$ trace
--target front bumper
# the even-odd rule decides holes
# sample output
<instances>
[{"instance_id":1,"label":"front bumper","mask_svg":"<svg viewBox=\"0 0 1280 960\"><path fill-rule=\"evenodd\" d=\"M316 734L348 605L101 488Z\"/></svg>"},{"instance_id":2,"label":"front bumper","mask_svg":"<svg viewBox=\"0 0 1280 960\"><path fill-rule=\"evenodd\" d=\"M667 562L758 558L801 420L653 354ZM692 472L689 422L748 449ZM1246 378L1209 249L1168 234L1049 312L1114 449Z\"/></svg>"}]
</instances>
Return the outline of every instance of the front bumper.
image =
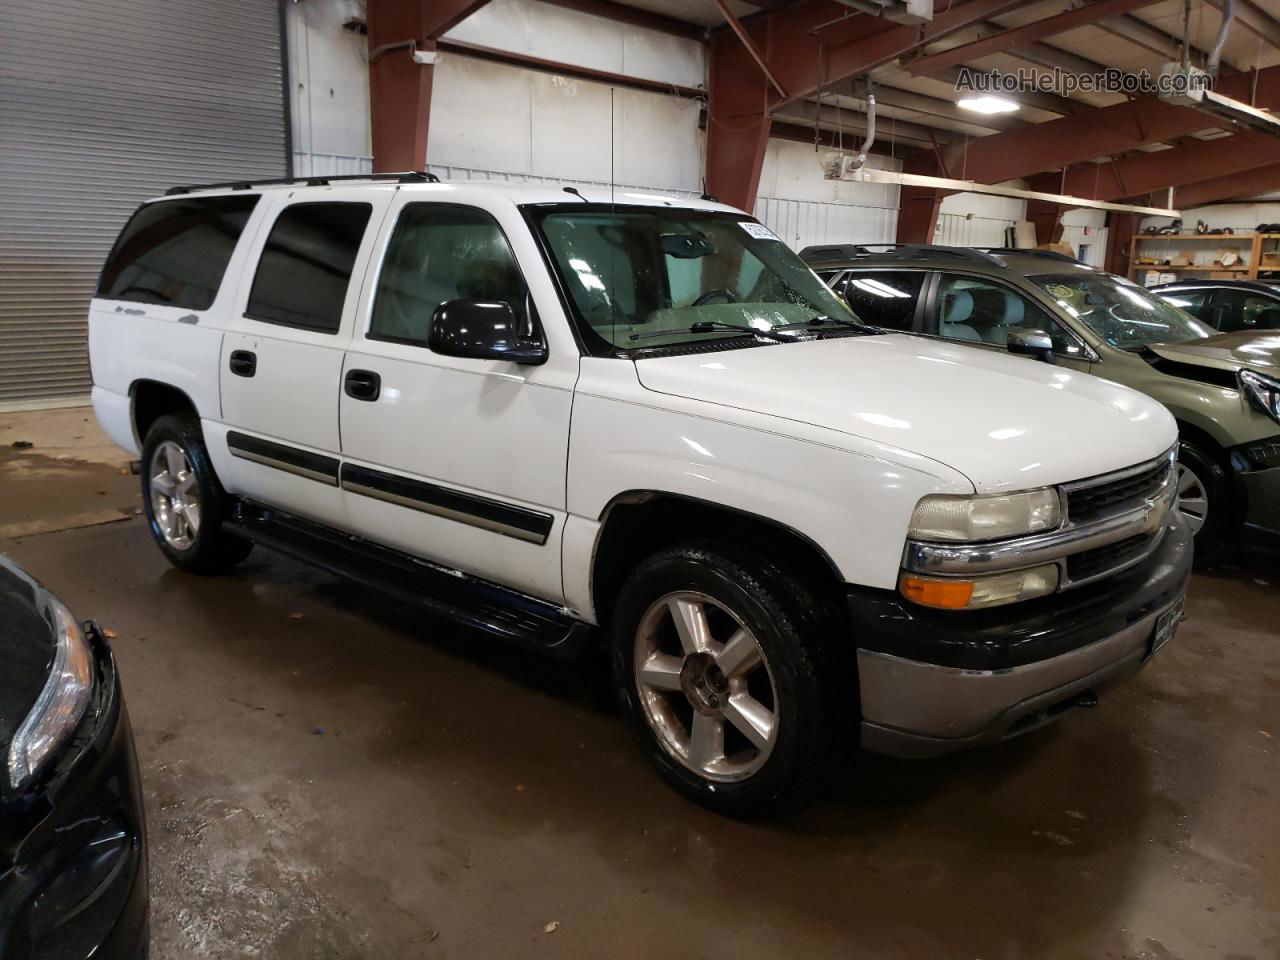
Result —
<instances>
[{"instance_id":1,"label":"front bumper","mask_svg":"<svg viewBox=\"0 0 1280 960\"><path fill-rule=\"evenodd\" d=\"M137 960L147 954L149 896L143 803L132 733L111 651L95 625L89 624L85 633L93 647L98 670L98 697L43 789L4 814L0 829L0 956L8 960L34 960L52 957L93 957L97 960Z\"/></svg>"},{"instance_id":2,"label":"front bumper","mask_svg":"<svg viewBox=\"0 0 1280 960\"><path fill-rule=\"evenodd\" d=\"M1076 704L1091 702L1099 692L1137 672L1147 660L1157 619L1182 601L1187 589L1192 561L1192 536L1177 514L1158 549L1144 564L1106 582L1011 607L957 613L925 610L891 592L850 589L849 608L858 648L863 745L869 749L900 756L930 756L1007 738L1039 727Z\"/></svg>"}]
</instances>

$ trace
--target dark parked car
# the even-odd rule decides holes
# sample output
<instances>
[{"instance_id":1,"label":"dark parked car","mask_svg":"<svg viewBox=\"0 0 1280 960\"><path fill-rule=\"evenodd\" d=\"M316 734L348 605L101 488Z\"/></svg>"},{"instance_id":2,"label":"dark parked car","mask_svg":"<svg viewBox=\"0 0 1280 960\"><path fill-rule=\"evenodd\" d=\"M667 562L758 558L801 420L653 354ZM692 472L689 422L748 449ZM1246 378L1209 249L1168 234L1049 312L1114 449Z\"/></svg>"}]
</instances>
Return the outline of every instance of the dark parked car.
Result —
<instances>
[{"instance_id":1,"label":"dark parked car","mask_svg":"<svg viewBox=\"0 0 1280 960\"><path fill-rule=\"evenodd\" d=\"M1150 288L1153 292L1212 327L1222 332L1280 330L1280 288L1264 282L1235 280L1186 280Z\"/></svg>"},{"instance_id":2,"label":"dark parked car","mask_svg":"<svg viewBox=\"0 0 1280 960\"><path fill-rule=\"evenodd\" d=\"M65 606L9 560L0 555L0 754L6 761L0 772L0 957L11 960L138 960L148 952L148 879L143 810L133 739L112 654L100 630L92 623L78 624Z\"/></svg>"}]
</instances>

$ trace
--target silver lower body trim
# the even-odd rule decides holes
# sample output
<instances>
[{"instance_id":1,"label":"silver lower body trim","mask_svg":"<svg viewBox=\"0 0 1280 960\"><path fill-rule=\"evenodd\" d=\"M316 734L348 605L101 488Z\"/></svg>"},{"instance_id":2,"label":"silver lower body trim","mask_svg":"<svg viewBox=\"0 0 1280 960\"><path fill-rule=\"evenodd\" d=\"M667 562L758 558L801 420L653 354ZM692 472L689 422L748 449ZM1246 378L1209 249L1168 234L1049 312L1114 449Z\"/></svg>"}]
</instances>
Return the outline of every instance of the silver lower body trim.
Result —
<instances>
[{"instance_id":1,"label":"silver lower body trim","mask_svg":"<svg viewBox=\"0 0 1280 960\"><path fill-rule=\"evenodd\" d=\"M885 747L890 753L938 753L1001 737L1023 717L1082 692L1138 671L1146 660L1158 618L1182 600L1178 600L1107 637L1059 656L1000 671L975 671L924 663L861 649L857 653L860 684L864 744L873 748L899 740L935 741L935 749L904 750Z\"/></svg>"},{"instance_id":2,"label":"silver lower body trim","mask_svg":"<svg viewBox=\"0 0 1280 960\"><path fill-rule=\"evenodd\" d=\"M228 448L232 456L270 467L331 486L338 486L338 478L333 475L319 472L290 462L254 452L247 451L233 446Z\"/></svg>"}]
</instances>

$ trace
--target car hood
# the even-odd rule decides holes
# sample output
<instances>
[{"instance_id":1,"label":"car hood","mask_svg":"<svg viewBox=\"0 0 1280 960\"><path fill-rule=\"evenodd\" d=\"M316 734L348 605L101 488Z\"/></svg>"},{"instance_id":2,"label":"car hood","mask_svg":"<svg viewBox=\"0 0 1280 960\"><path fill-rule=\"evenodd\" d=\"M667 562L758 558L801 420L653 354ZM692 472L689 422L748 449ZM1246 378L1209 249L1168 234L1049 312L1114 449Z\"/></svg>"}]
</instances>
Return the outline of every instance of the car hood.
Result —
<instances>
[{"instance_id":1,"label":"car hood","mask_svg":"<svg viewBox=\"0 0 1280 960\"><path fill-rule=\"evenodd\" d=\"M900 334L824 339L818 341L636 360L640 383L652 391L823 427L939 461L967 476L979 492L1032 488L1094 476L1157 457L1176 442L1175 422L1159 403L1128 388L1067 369L997 352Z\"/></svg>"},{"instance_id":2,"label":"car hood","mask_svg":"<svg viewBox=\"0 0 1280 960\"><path fill-rule=\"evenodd\" d=\"M1150 349L1157 354L1172 361L1197 364L1235 371L1244 366L1273 375L1280 375L1280 331L1242 331L1217 335L1207 338L1178 343L1153 345Z\"/></svg>"},{"instance_id":3,"label":"car hood","mask_svg":"<svg viewBox=\"0 0 1280 960\"><path fill-rule=\"evenodd\" d=\"M0 774L7 776L8 746L34 705L46 682L52 663L55 642L53 629L43 613L45 593L37 583L5 557L0 556L0 761Z\"/></svg>"}]
</instances>

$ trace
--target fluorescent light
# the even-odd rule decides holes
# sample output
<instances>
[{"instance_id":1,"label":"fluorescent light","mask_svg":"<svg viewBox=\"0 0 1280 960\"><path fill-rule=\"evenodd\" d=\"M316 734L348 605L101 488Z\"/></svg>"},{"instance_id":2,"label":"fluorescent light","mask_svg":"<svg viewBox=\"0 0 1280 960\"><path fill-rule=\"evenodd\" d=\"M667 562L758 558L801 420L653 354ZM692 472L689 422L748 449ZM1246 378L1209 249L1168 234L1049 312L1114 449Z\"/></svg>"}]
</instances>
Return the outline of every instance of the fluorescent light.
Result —
<instances>
[{"instance_id":1,"label":"fluorescent light","mask_svg":"<svg viewBox=\"0 0 1280 960\"><path fill-rule=\"evenodd\" d=\"M964 98L957 101L957 105L961 108L984 114L997 114L1014 112L1019 109L1019 104L1001 97L987 95L978 97Z\"/></svg>"}]
</instances>

